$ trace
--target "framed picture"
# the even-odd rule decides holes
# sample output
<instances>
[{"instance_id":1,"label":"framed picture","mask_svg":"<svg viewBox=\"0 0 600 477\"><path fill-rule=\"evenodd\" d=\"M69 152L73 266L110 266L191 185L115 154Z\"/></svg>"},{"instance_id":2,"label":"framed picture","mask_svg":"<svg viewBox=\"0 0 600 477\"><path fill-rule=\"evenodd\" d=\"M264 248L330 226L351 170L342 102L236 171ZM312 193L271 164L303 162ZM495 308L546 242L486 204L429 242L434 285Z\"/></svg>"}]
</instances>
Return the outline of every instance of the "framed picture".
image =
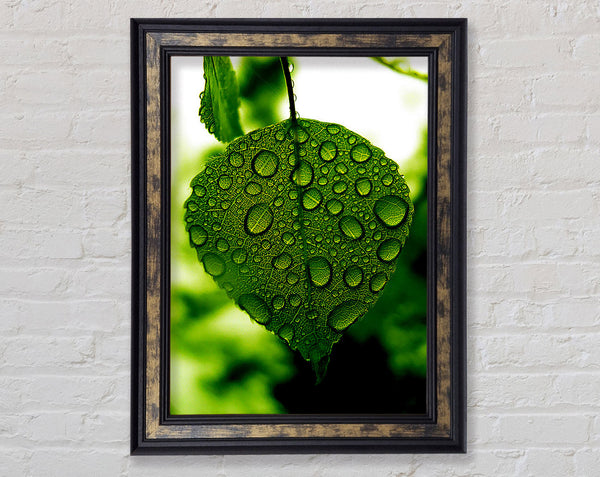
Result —
<instances>
[{"instance_id":1,"label":"framed picture","mask_svg":"<svg viewBox=\"0 0 600 477\"><path fill-rule=\"evenodd\" d=\"M131 452L135 454L182 453L465 452L465 265L466 19L439 20L257 20L133 19L131 23L133 244Z\"/></svg>"}]
</instances>

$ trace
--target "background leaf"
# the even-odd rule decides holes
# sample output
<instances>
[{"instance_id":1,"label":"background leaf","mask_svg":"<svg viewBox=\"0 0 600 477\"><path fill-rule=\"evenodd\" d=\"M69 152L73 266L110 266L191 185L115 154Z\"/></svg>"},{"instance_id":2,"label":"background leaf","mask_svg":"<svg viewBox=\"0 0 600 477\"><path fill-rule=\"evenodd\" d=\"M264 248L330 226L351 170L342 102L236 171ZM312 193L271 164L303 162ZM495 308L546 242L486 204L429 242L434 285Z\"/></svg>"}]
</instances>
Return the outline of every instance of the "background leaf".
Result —
<instances>
[{"instance_id":1,"label":"background leaf","mask_svg":"<svg viewBox=\"0 0 600 477\"><path fill-rule=\"evenodd\" d=\"M395 260L404 245L412 219L413 208L405 181L397 172L397 165L365 139L340 125L302 119L297 127L286 121L257 130L232 142L223 155L219 155L192 181L193 193L186 203L186 230L204 268L253 319L281 337L293 349L297 349L312 365L319 380L324 375L333 344L341 338L343 331L362 317L377 299L393 271Z\"/></svg>"},{"instance_id":2,"label":"background leaf","mask_svg":"<svg viewBox=\"0 0 600 477\"><path fill-rule=\"evenodd\" d=\"M245 113L242 118L242 122L246 130L253 130L279 122L287 116L280 116L279 106L281 100L286 99L286 87L279 57L242 57L237 68L237 76L239 85L242 108Z\"/></svg>"},{"instance_id":3,"label":"background leaf","mask_svg":"<svg viewBox=\"0 0 600 477\"><path fill-rule=\"evenodd\" d=\"M201 122L205 124L207 130L222 142L228 142L243 134L239 119L239 91L237 82L230 58L225 56L221 57L208 56L204 58L204 69L205 87L200 96L201 101L199 113Z\"/></svg>"}]
</instances>

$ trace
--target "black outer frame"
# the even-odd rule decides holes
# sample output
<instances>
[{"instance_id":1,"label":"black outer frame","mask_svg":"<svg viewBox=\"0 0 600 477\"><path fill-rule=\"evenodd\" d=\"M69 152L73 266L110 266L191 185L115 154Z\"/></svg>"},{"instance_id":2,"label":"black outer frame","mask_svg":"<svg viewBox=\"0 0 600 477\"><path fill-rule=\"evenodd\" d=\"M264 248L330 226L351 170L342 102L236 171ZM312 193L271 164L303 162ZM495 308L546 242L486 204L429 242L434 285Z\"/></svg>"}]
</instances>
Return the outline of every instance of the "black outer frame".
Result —
<instances>
[{"instance_id":1,"label":"black outer frame","mask_svg":"<svg viewBox=\"0 0 600 477\"><path fill-rule=\"evenodd\" d=\"M467 63L466 19L405 19L401 20L379 19L220 19L216 20L180 19L131 19L132 209L132 365L131 398L131 454L192 454L349 453L454 453L466 452L466 227L466 137ZM452 65L452 103L454 107L451 113L452 160L450 173L452 198L450 214L453 226L451 232L451 320L449 337L451 349L451 438L329 438L213 439L144 439L145 371L145 329L146 233L145 104L144 34L149 31L199 31L278 32L308 33L313 32L362 33L387 31L422 34L449 33L453 36ZM280 416L232 416L211 416L213 421L248 422L271 424L281 422ZM330 416L284 416L287 422L340 422ZM161 424L194 423L198 416L170 416L162 409ZM386 422L386 417L381 416L353 416L353 422ZM161 122L161 140L168 143L169 133L168 120ZM168 371L161 369L162 405ZM428 372L428 404L433 400L429 396L435 376ZM168 188L163 188L162 204L169 204ZM168 221L163 220L163 235L168 243ZM168 344L163 338L161 353L163 364ZM163 165L161 179L169 181L168 168ZM406 416L391 422L409 422L417 416ZM429 413L421 422L435 420L435 413ZM164 59L178 49L173 47L163 58L163 67L168 66ZM169 88L162 85L163 106ZM432 353L428 353L428 369L432 369L430 365ZM293 49L287 48L285 53L294 54ZM165 303L160 314L165 315ZM327 50L328 55L337 53Z\"/></svg>"}]
</instances>

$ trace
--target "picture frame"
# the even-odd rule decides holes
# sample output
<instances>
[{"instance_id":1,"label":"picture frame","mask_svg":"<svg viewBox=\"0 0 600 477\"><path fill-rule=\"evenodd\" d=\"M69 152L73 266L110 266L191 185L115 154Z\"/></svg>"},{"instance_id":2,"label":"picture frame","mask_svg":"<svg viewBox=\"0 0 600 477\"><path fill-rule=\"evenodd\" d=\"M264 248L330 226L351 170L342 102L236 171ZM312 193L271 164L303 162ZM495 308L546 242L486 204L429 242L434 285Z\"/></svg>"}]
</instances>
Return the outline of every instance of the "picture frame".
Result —
<instances>
[{"instance_id":1,"label":"picture frame","mask_svg":"<svg viewBox=\"0 0 600 477\"><path fill-rule=\"evenodd\" d=\"M131 393L131 454L316 453L466 453L466 338L465 307L466 267L465 252L466 230L466 150L467 20L461 19L131 19L132 206L132 370ZM257 414L171 415L169 406L170 174L170 61L173 56L312 56L369 57L426 56L428 69L427 198L427 347L426 412L422 414Z\"/></svg>"}]
</instances>

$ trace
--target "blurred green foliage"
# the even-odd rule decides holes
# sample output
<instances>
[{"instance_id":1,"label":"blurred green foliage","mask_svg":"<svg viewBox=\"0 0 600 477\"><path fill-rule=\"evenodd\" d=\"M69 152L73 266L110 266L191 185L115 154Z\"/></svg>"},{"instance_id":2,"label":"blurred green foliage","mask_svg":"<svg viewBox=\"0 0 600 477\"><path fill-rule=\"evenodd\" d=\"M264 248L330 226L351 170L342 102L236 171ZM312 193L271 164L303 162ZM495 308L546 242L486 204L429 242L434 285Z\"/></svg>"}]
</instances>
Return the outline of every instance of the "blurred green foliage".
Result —
<instances>
[{"instance_id":1,"label":"blurred green foliage","mask_svg":"<svg viewBox=\"0 0 600 477\"><path fill-rule=\"evenodd\" d=\"M210 414L287 413L289 408L297 410L297 404L276 399L282 394L275 391L283 386L294 390L298 388L300 375L310 368L308 363L299 361L292 351L276 336L254 322L232 302L199 265L183 224L183 204L189 193L189 183L213 154L221 152L222 147L213 144L198 157L182 157L171 177L171 333L170 341L171 373L170 391L171 414ZM363 319L349 329L342 342L379 347L387 357L388 371L401 385L388 386L401 394L391 397L398 405L397 412L402 412L402 402L413 402L424 394L426 366L426 253L427 219L426 187L427 175L427 132L423 131L420 145L411 158L401 169L410 187L415 210L412 228L405 247L397 262L397 268L378 301ZM241 98L240 120L245 131L283 120L278 113L285 98L285 85L278 58L255 58L245 57L236 68ZM328 394L320 399L336 402L335 386L323 386ZM358 381L352 384L358 390L356 399L364 400L364 384ZM423 389L406 389L401 384L408 377ZM377 413L378 396L373 394L371 403L360 402ZM331 368L324 381L337 379ZM369 356L362 358L368 373ZM332 361L336 360L336 350L334 346ZM350 402L345 410L354 408Z\"/></svg>"},{"instance_id":2,"label":"blurred green foliage","mask_svg":"<svg viewBox=\"0 0 600 477\"><path fill-rule=\"evenodd\" d=\"M360 322L349 329L349 333L360 342L372 337L378 338L388 354L390 367L396 375L413 374L424 377L426 373L426 266L427 220L426 181L427 173L427 133L424 129L419 147L408 161L403 165L402 170L409 185L415 209L415 213L409 237L402 252L397 260L396 269L378 300Z\"/></svg>"},{"instance_id":3,"label":"blurred green foliage","mask_svg":"<svg viewBox=\"0 0 600 477\"><path fill-rule=\"evenodd\" d=\"M249 131L267 126L276 123L285 118L281 118L278 113L279 107L286 94L286 86L279 57L243 57L237 70L242 106L242 121L245 131Z\"/></svg>"}]
</instances>

